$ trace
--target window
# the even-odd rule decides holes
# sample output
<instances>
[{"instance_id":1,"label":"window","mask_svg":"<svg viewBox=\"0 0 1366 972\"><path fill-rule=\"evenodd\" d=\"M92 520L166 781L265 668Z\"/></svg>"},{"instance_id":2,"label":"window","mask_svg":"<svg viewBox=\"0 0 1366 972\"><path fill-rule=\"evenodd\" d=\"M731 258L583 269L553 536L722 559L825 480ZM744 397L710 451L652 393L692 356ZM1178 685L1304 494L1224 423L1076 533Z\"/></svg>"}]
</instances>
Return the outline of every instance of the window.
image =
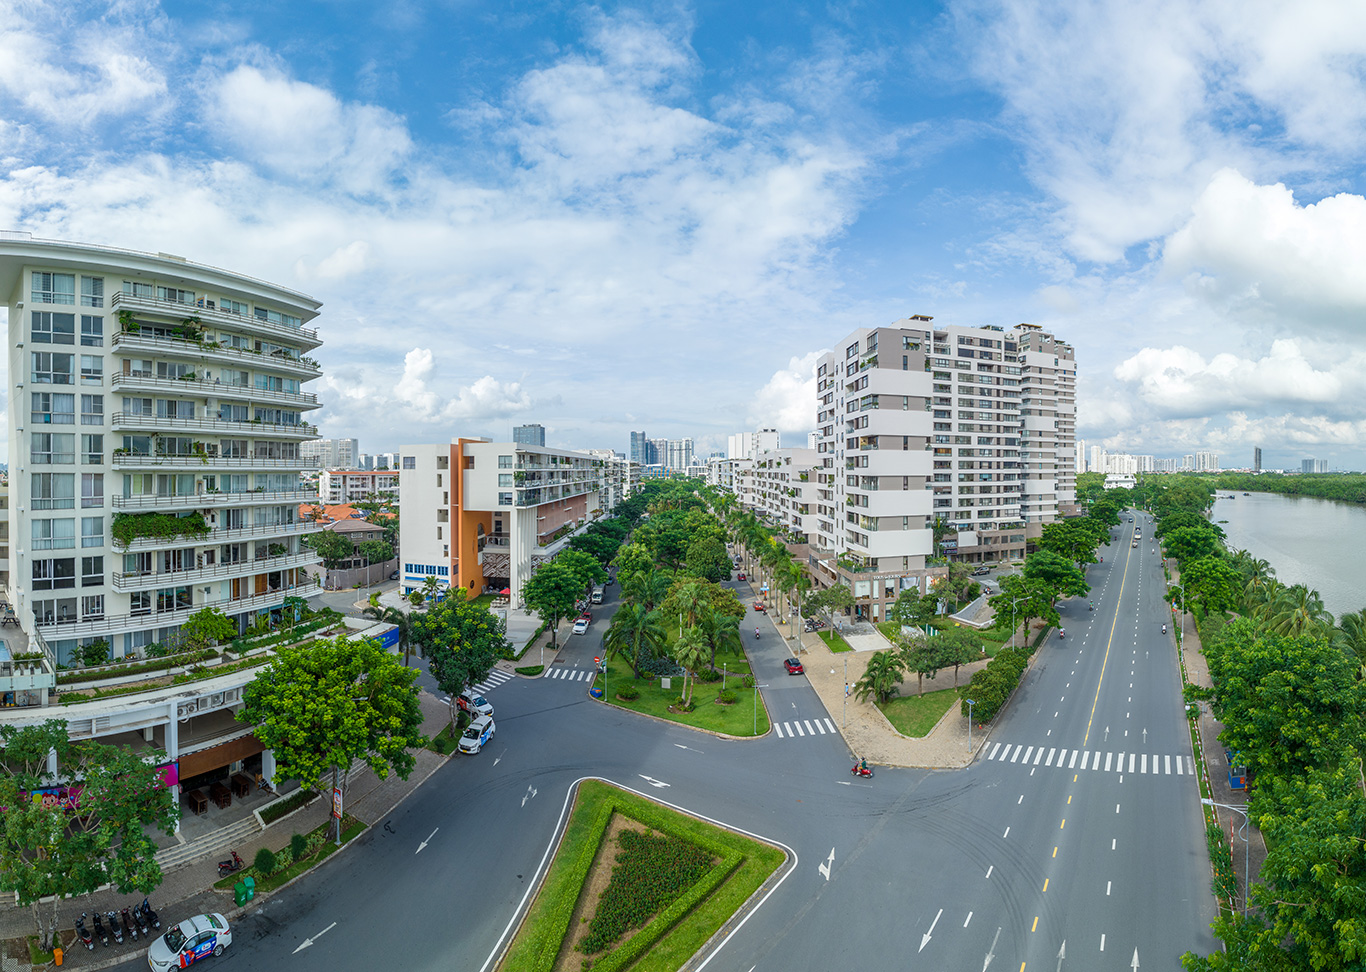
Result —
<instances>
[{"instance_id":1,"label":"window","mask_svg":"<svg viewBox=\"0 0 1366 972\"><path fill-rule=\"evenodd\" d=\"M35 383L68 385L73 384L74 355L70 354L41 352L31 352L31 380Z\"/></svg>"},{"instance_id":2,"label":"window","mask_svg":"<svg viewBox=\"0 0 1366 972\"><path fill-rule=\"evenodd\" d=\"M83 383L103 383L103 355L89 355L81 354L81 379Z\"/></svg>"},{"instance_id":3,"label":"window","mask_svg":"<svg viewBox=\"0 0 1366 972\"><path fill-rule=\"evenodd\" d=\"M157 590L157 614L166 613L187 609L191 606L191 596L189 587L176 587Z\"/></svg>"},{"instance_id":4,"label":"window","mask_svg":"<svg viewBox=\"0 0 1366 972\"><path fill-rule=\"evenodd\" d=\"M136 281L130 281L124 280L122 291L125 294L136 297L151 298L156 294L153 285Z\"/></svg>"},{"instance_id":5,"label":"window","mask_svg":"<svg viewBox=\"0 0 1366 972\"><path fill-rule=\"evenodd\" d=\"M102 473L81 473L82 485L82 500L81 504L83 508L102 508L104 504L104 486Z\"/></svg>"},{"instance_id":6,"label":"window","mask_svg":"<svg viewBox=\"0 0 1366 972\"><path fill-rule=\"evenodd\" d=\"M245 422L249 421L249 406L242 404L220 403L218 418L222 421L226 421Z\"/></svg>"},{"instance_id":7,"label":"window","mask_svg":"<svg viewBox=\"0 0 1366 972\"><path fill-rule=\"evenodd\" d=\"M31 422L35 425L43 424L64 425L74 424L74 394L31 392Z\"/></svg>"},{"instance_id":8,"label":"window","mask_svg":"<svg viewBox=\"0 0 1366 972\"><path fill-rule=\"evenodd\" d=\"M103 347L103 318L98 316L81 315L81 337L80 342L82 346L91 347Z\"/></svg>"},{"instance_id":9,"label":"window","mask_svg":"<svg viewBox=\"0 0 1366 972\"><path fill-rule=\"evenodd\" d=\"M75 314L33 311L31 315L31 342L37 344L75 345Z\"/></svg>"},{"instance_id":10,"label":"window","mask_svg":"<svg viewBox=\"0 0 1366 972\"><path fill-rule=\"evenodd\" d=\"M195 304L195 295L193 291L183 290L181 289L157 286L157 298L161 300L177 303L188 304Z\"/></svg>"},{"instance_id":11,"label":"window","mask_svg":"<svg viewBox=\"0 0 1366 972\"><path fill-rule=\"evenodd\" d=\"M249 311L247 303L222 298L219 302L219 309L223 311L241 316L249 316Z\"/></svg>"},{"instance_id":12,"label":"window","mask_svg":"<svg viewBox=\"0 0 1366 972\"><path fill-rule=\"evenodd\" d=\"M500 492L498 495L498 501L500 506L513 506L513 494L510 492Z\"/></svg>"},{"instance_id":13,"label":"window","mask_svg":"<svg viewBox=\"0 0 1366 972\"><path fill-rule=\"evenodd\" d=\"M859 343L856 342L847 347L846 352L846 359L852 358L857 356L859 352Z\"/></svg>"},{"instance_id":14,"label":"window","mask_svg":"<svg viewBox=\"0 0 1366 972\"><path fill-rule=\"evenodd\" d=\"M83 548L104 546L103 516L81 517L81 544Z\"/></svg>"},{"instance_id":15,"label":"window","mask_svg":"<svg viewBox=\"0 0 1366 972\"><path fill-rule=\"evenodd\" d=\"M151 592L147 591L139 591L130 594L129 607L129 612L131 616L146 616L151 614Z\"/></svg>"},{"instance_id":16,"label":"window","mask_svg":"<svg viewBox=\"0 0 1366 972\"><path fill-rule=\"evenodd\" d=\"M514 467L514 457L510 455L500 455L498 458L498 468L503 469L510 469Z\"/></svg>"},{"instance_id":17,"label":"window","mask_svg":"<svg viewBox=\"0 0 1366 972\"><path fill-rule=\"evenodd\" d=\"M410 456L402 457L402 469L415 469L415 457Z\"/></svg>"},{"instance_id":18,"label":"window","mask_svg":"<svg viewBox=\"0 0 1366 972\"><path fill-rule=\"evenodd\" d=\"M81 583L83 587L104 586L104 579L103 556L82 557Z\"/></svg>"},{"instance_id":19,"label":"window","mask_svg":"<svg viewBox=\"0 0 1366 972\"><path fill-rule=\"evenodd\" d=\"M75 558L62 558L60 559L35 559L32 563L32 590L46 590L75 588Z\"/></svg>"},{"instance_id":20,"label":"window","mask_svg":"<svg viewBox=\"0 0 1366 972\"><path fill-rule=\"evenodd\" d=\"M104 307L104 278L82 276L81 281L81 306L90 307Z\"/></svg>"},{"instance_id":21,"label":"window","mask_svg":"<svg viewBox=\"0 0 1366 972\"><path fill-rule=\"evenodd\" d=\"M75 548L74 519L70 518L60 519L31 519L31 541L34 550L69 549Z\"/></svg>"},{"instance_id":22,"label":"window","mask_svg":"<svg viewBox=\"0 0 1366 972\"><path fill-rule=\"evenodd\" d=\"M498 475L498 487L513 487L513 475L509 473L504 473Z\"/></svg>"},{"instance_id":23,"label":"window","mask_svg":"<svg viewBox=\"0 0 1366 972\"><path fill-rule=\"evenodd\" d=\"M194 402L162 399L158 399L156 403L157 407L157 417L164 418L194 419Z\"/></svg>"},{"instance_id":24,"label":"window","mask_svg":"<svg viewBox=\"0 0 1366 972\"><path fill-rule=\"evenodd\" d=\"M31 461L35 464L75 464L75 435L70 433L36 433L31 436Z\"/></svg>"},{"instance_id":25,"label":"window","mask_svg":"<svg viewBox=\"0 0 1366 972\"><path fill-rule=\"evenodd\" d=\"M188 374L194 374L194 366L186 363L158 361L156 371L158 378L178 379Z\"/></svg>"},{"instance_id":26,"label":"window","mask_svg":"<svg viewBox=\"0 0 1366 972\"><path fill-rule=\"evenodd\" d=\"M104 463L103 448L103 434L81 434L81 461L88 464L100 464Z\"/></svg>"},{"instance_id":27,"label":"window","mask_svg":"<svg viewBox=\"0 0 1366 972\"><path fill-rule=\"evenodd\" d=\"M103 395L82 394L81 399L81 425L103 425L104 417Z\"/></svg>"},{"instance_id":28,"label":"window","mask_svg":"<svg viewBox=\"0 0 1366 972\"><path fill-rule=\"evenodd\" d=\"M269 323L296 328L301 326L300 318L257 306L255 310L255 318Z\"/></svg>"},{"instance_id":29,"label":"window","mask_svg":"<svg viewBox=\"0 0 1366 972\"><path fill-rule=\"evenodd\" d=\"M104 595L85 596L81 598L81 614L82 620L102 620L104 616Z\"/></svg>"},{"instance_id":30,"label":"window","mask_svg":"<svg viewBox=\"0 0 1366 972\"><path fill-rule=\"evenodd\" d=\"M33 303L60 304L75 304L75 274L35 272L32 275L32 290L31 299Z\"/></svg>"},{"instance_id":31,"label":"window","mask_svg":"<svg viewBox=\"0 0 1366 972\"><path fill-rule=\"evenodd\" d=\"M34 509L75 509L75 480L74 473L33 473L30 497Z\"/></svg>"},{"instance_id":32,"label":"window","mask_svg":"<svg viewBox=\"0 0 1366 972\"><path fill-rule=\"evenodd\" d=\"M222 384L238 386L244 387L249 385L249 374L247 371L232 369L220 369L220 380Z\"/></svg>"}]
</instances>

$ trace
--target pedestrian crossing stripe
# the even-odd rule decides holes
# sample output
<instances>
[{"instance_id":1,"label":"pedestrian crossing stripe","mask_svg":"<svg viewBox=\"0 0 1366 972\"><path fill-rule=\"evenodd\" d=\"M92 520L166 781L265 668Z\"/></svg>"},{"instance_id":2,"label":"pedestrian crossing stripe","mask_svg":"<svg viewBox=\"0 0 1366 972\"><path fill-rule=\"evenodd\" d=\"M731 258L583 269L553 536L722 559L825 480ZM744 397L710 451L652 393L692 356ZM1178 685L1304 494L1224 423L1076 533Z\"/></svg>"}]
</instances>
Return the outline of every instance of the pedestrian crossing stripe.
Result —
<instances>
[{"instance_id":1,"label":"pedestrian crossing stripe","mask_svg":"<svg viewBox=\"0 0 1366 972\"><path fill-rule=\"evenodd\" d=\"M1057 747L1046 748L1005 743L995 743L985 757L985 761L1006 762L1037 766L1106 772L1133 773L1153 775L1195 776L1193 757L1167 754L1080 750Z\"/></svg>"},{"instance_id":2,"label":"pedestrian crossing stripe","mask_svg":"<svg viewBox=\"0 0 1366 972\"><path fill-rule=\"evenodd\" d=\"M834 723L828 718L818 718L809 720L793 720L781 723L773 722L773 728L775 735L779 738L788 738L838 734L838 730Z\"/></svg>"},{"instance_id":3,"label":"pedestrian crossing stripe","mask_svg":"<svg viewBox=\"0 0 1366 972\"><path fill-rule=\"evenodd\" d=\"M582 681L586 677L591 679L593 672L591 669L554 669L549 672L547 677L570 681Z\"/></svg>"},{"instance_id":4,"label":"pedestrian crossing stripe","mask_svg":"<svg viewBox=\"0 0 1366 972\"><path fill-rule=\"evenodd\" d=\"M489 692L494 688L515 677L499 670L493 670L485 681L473 686L472 691L478 694L485 694Z\"/></svg>"}]
</instances>

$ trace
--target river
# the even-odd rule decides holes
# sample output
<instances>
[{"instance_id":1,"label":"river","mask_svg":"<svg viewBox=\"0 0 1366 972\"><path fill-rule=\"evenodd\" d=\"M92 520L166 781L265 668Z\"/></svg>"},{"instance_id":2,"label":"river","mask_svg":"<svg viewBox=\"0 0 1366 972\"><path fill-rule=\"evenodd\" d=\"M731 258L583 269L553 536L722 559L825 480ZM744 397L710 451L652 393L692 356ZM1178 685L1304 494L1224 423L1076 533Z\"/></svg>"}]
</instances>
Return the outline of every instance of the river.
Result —
<instances>
[{"instance_id":1,"label":"river","mask_svg":"<svg viewBox=\"0 0 1366 972\"><path fill-rule=\"evenodd\" d=\"M1318 591L1327 609L1337 617L1366 607L1366 506L1314 498L1265 493L1237 494L1231 500L1227 491L1219 490L1211 518L1225 531L1230 550L1244 549L1271 564L1279 581L1287 585L1301 583Z\"/></svg>"}]
</instances>

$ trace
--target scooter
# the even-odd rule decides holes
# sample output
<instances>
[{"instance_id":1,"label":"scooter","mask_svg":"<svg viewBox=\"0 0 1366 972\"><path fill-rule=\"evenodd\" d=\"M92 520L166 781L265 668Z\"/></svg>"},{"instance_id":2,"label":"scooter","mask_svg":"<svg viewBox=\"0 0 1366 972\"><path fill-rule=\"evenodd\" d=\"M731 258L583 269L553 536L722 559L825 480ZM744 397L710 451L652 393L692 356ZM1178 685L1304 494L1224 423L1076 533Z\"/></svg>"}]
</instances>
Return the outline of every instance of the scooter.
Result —
<instances>
[{"instance_id":1,"label":"scooter","mask_svg":"<svg viewBox=\"0 0 1366 972\"><path fill-rule=\"evenodd\" d=\"M94 934L100 937L103 946L108 947L109 943L109 936L103 923L101 913L97 911L93 913Z\"/></svg>"},{"instance_id":2,"label":"scooter","mask_svg":"<svg viewBox=\"0 0 1366 972\"><path fill-rule=\"evenodd\" d=\"M852 774L858 777L865 778L872 778L874 774L872 769L861 763L855 763L851 770Z\"/></svg>"},{"instance_id":3,"label":"scooter","mask_svg":"<svg viewBox=\"0 0 1366 972\"><path fill-rule=\"evenodd\" d=\"M148 899L145 897L139 908L141 914L151 925L154 929L159 929L161 926L157 913L151 907Z\"/></svg>"},{"instance_id":4,"label":"scooter","mask_svg":"<svg viewBox=\"0 0 1366 972\"><path fill-rule=\"evenodd\" d=\"M130 938L130 940L136 942L139 937L139 931L136 923L131 917L129 907L124 907L121 912L121 920L125 934Z\"/></svg>"},{"instance_id":5,"label":"scooter","mask_svg":"<svg viewBox=\"0 0 1366 972\"><path fill-rule=\"evenodd\" d=\"M118 913L112 910L105 914L109 923L110 931L117 944L123 944L123 933L120 926Z\"/></svg>"},{"instance_id":6,"label":"scooter","mask_svg":"<svg viewBox=\"0 0 1366 972\"><path fill-rule=\"evenodd\" d=\"M140 932L143 937L150 937L150 925L147 919L142 913L139 906L135 905L131 910L131 915Z\"/></svg>"},{"instance_id":7,"label":"scooter","mask_svg":"<svg viewBox=\"0 0 1366 972\"><path fill-rule=\"evenodd\" d=\"M1167 632L1167 627L1165 623L1162 626L1162 633L1165 635Z\"/></svg>"},{"instance_id":8,"label":"scooter","mask_svg":"<svg viewBox=\"0 0 1366 972\"><path fill-rule=\"evenodd\" d=\"M755 632L755 637L757 641L760 637L760 632L759 628L756 627Z\"/></svg>"},{"instance_id":9,"label":"scooter","mask_svg":"<svg viewBox=\"0 0 1366 972\"><path fill-rule=\"evenodd\" d=\"M245 867L245 863L234 849L231 853L231 859L218 862L218 872L220 877L226 876L236 872Z\"/></svg>"},{"instance_id":10,"label":"scooter","mask_svg":"<svg viewBox=\"0 0 1366 972\"><path fill-rule=\"evenodd\" d=\"M1094 611L1094 604L1090 602L1088 602L1088 610L1090 611Z\"/></svg>"},{"instance_id":11,"label":"scooter","mask_svg":"<svg viewBox=\"0 0 1366 972\"><path fill-rule=\"evenodd\" d=\"M88 949L93 951L94 945L93 935L85 926L86 913L82 913L80 917L76 919L75 926L77 934L79 939Z\"/></svg>"}]
</instances>

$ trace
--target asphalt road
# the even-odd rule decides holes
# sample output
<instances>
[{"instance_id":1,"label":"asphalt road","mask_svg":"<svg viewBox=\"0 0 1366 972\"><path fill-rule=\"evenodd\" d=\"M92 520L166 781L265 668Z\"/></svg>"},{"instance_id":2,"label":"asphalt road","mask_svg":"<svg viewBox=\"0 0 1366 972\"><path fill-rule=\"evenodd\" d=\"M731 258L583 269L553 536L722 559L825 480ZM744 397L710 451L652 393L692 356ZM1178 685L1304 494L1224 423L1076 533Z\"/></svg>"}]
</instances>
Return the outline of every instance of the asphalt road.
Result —
<instances>
[{"instance_id":1,"label":"asphalt road","mask_svg":"<svg viewBox=\"0 0 1366 972\"><path fill-rule=\"evenodd\" d=\"M832 733L732 742L646 719L588 700L588 674L620 588L612 587L587 636L572 636L558 677L506 682L490 692L498 733L482 754L452 759L386 821L310 876L238 922L234 945L212 968L245 970L371 968L483 970L534 885L574 780L594 775L782 843L798 855L792 872L705 967L746 972L857 968L1131 970L1136 950L1141 968L1174 968L1182 951L1213 949L1208 923L1214 917L1195 778L1191 773L1174 644L1161 634L1162 569L1149 544L1129 547L1126 522L1103 565L1091 569L1095 612L1082 603L1064 607L1066 639L1047 643L976 764L961 771L880 770L871 782L850 777L848 747ZM788 652L767 622L756 649L749 622L743 629L773 718L813 720L825 712L804 678L786 676L781 663Z\"/></svg>"}]
</instances>

